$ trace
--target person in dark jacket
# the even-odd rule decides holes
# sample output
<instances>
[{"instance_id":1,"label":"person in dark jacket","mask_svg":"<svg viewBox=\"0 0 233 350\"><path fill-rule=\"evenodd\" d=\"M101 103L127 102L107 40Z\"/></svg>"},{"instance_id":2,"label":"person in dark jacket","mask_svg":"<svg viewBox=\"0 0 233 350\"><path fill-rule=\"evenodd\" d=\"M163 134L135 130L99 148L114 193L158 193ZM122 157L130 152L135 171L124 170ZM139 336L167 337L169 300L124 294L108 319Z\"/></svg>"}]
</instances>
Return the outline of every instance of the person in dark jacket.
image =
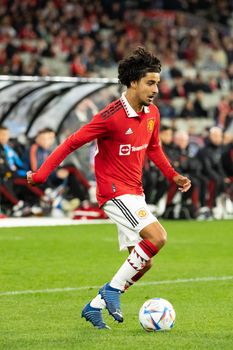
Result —
<instances>
[{"instance_id":1,"label":"person in dark jacket","mask_svg":"<svg viewBox=\"0 0 233 350\"><path fill-rule=\"evenodd\" d=\"M208 204L211 209L216 206L216 200L218 196L225 192L226 186L231 182L225 171L223 165L222 161L223 147L222 140L223 142L223 133L221 128L217 127L212 127L209 131L208 137L206 141L206 145L199 151L198 156L202 163L203 169L203 174L210 180L209 187L209 197Z\"/></svg>"},{"instance_id":2,"label":"person in dark jacket","mask_svg":"<svg viewBox=\"0 0 233 350\"><path fill-rule=\"evenodd\" d=\"M182 203L184 206L189 205L191 211L192 209L192 216L197 216L200 209L206 206L206 196L207 180L202 174L202 166L200 161L195 157L191 156L189 140L189 134L185 131L177 131L174 135L174 144L175 146L174 151L173 164L177 170L177 171L181 171L189 176L192 180L193 185L192 190L189 194L185 194L182 198Z\"/></svg>"},{"instance_id":3,"label":"person in dark jacket","mask_svg":"<svg viewBox=\"0 0 233 350\"><path fill-rule=\"evenodd\" d=\"M4 207L5 211L10 210L13 216L26 216L30 214L31 210L29 205L23 201L19 194L15 189L15 180L21 176L25 176L27 169L25 169L22 161L11 145L9 143L10 134L8 128L4 126L0 126L0 185L1 205L4 201ZM27 185L27 181L25 186L32 187ZM25 179L22 180L25 182Z\"/></svg>"},{"instance_id":4,"label":"person in dark jacket","mask_svg":"<svg viewBox=\"0 0 233 350\"><path fill-rule=\"evenodd\" d=\"M227 195L226 197L229 204L227 211L228 211L233 214L233 132L229 130L228 132L228 130L224 132L223 138L223 142L224 146L222 156L222 162L223 168L229 180L229 185L227 185Z\"/></svg>"},{"instance_id":5,"label":"person in dark jacket","mask_svg":"<svg viewBox=\"0 0 233 350\"><path fill-rule=\"evenodd\" d=\"M231 181L233 181L233 134L229 131L225 131L223 137L223 144L224 144L222 156L222 164L227 177L231 178Z\"/></svg>"},{"instance_id":6,"label":"person in dark jacket","mask_svg":"<svg viewBox=\"0 0 233 350\"><path fill-rule=\"evenodd\" d=\"M90 184L82 174L72 165L67 166L61 166L52 173L49 177L44 187L55 189L59 187L63 186L65 191L71 195L72 195L72 198L78 198L82 201L89 199L88 189L90 188ZM41 165L54 149L56 136L54 130L48 128L44 128L38 132L35 138L35 142L31 145L28 154L28 165L34 172Z\"/></svg>"},{"instance_id":7,"label":"person in dark jacket","mask_svg":"<svg viewBox=\"0 0 233 350\"><path fill-rule=\"evenodd\" d=\"M145 163L143 175L144 187L144 191L146 198L149 203L157 205L160 200L164 195L167 191L169 187L169 182L165 176L155 167L153 163L148 160ZM173 144L173 130L171 126L162 125L160 129L160 140L163 150L170 161L172 162L174 149Z\"/></svg>"}]
</instances>

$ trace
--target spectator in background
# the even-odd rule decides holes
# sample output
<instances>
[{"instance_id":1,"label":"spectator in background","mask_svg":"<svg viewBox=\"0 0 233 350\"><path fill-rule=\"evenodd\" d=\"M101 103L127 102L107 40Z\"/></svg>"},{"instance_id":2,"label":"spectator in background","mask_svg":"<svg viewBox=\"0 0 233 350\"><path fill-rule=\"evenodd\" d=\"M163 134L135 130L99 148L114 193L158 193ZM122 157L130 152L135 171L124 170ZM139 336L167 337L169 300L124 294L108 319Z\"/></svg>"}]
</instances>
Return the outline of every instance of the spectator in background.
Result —
<instances>
[{"instance_id":1,"label":"spectator in background","mask_svg":"<svg viewBox=\"0 0 233 350\"><path fill-rule=\"evenodd\" d=\"M169 84L167 80L162 80L160 86L159 94L159 98L164 101L169 101L171 98L171 86L170 88Z\"/></svg>"},{"instance_id":2,"label":"spectator in background","mask_svg":"<svg viewBox=\"0 0 233 350\"><path fill-rule=\"evenodd\" d=\"M202 204L203 207L205 203L206 193L206 187L207 183L201 176L201 165L197 158L191 158L189 150L189 134L184 131L176 131L174 134L174 146L173 161L172 163L178 171L181 171L191 178L192 184L193 184L191 192L182 196L182 206L186 207L189 212L190 217L197 217L199 209Z\"/></svg>"},{"instance_id":3,"label":"spectator in background","mask_svg":"<svg viewBox=\"0 0 233 350\"><path fill-rule=\"evenodd\" d=\"M218 79L217 79L214 77L209 77L209 87L211 91L211 92L215 92L216 91L220 88L220 85Z\"/></svg>"},{"instance_id":4,"label":"spectator in background","mask_svg":"<svg viewBox=\"0 0 233 350\"><path fill-rule=\"evenodd\" d=\"M87 74L86 66L85 65L82 61L80 55L76 54L74 58L71 63L70 70L72 76L86 76Z\"/></svg>"},{"instance_id":5,"label":"spectator in background","mask_svg":"<svg viewBox=\"0 0 233 350\"><path fill-rule=\"evenodd\" d=\"M170 161L172 163L173 163L174 157L174 145L173 141L174 135L174 129L171 127L166 125L162 125L160 129L160 141L164 152Z\"/></svg>"},{"instance_id":6,"label":"spectator in background","mask_svg":"<svg viewBox=\"0 0 233 350\"><path fill-rule=\"evenodd\" d=\"M167 180L163 174L159 172L158 174L156 188L157 189L155 195L154 202L157 206L158 215L160 215L160 216L164 213L167 201L167 192L171 183ZM167 157L171 163L172 164L173 164L174 156L174 151L173 138L174 132L173 128L168 126L162 125L160 129L160 140L162 148Z\"/></svg>"},{"instance_id":7,"label":"spectator in background","mask_svg":"<svg viewBox=\"0 0 233 350\"><path fill-rule=\"evenodd\" d=\"M91 119L91 117L97 113L98 109L94 102L89 98L85 98L79 103L78 104L75 109L75 114L80 122L85 124L86 123Z\"/></svg>"},{"instance_id":8,"label":"spectator in background","mask_svg":"<svg viewBox=\"0 0 233 350\"><path fill-rule=\"evenodd\" d=\"M27 216L31 214L31 210L30 205L23 201L18 195L15 190L14 185L14 180L21 176L25 177L26 172L27 170L24 166L23 162L13 148L9 145L9 141L10 135L8 128L0 125L0 191L6 201L6 208L10 208L12 215L18 217L23 216Z\"/></svg>"},{"instance_id":9,"label":"spectator in background","mask_svg":"<svg viewBox=\"0 0 233 350\"><path fill-rule=\"evenodd\" d=\"M196 117L196 113L193 102L191 99L187 99L183 108L180 114L180 117L183 118L187 119L191 119Z\"/></svg>"},{"instance_id":10,"label":"spectator in background","mask_svg":"<svg viewBox=\"0 0 233 350\"><path fill-rule=\"evenodd\" d=\"M218 85L222 92L223 91L227 92L229 91L231 87L230 85L230 81L228 77L227 71L226 69L222 69L220 73L218 79L217 78Z\"/></svg>"},{"instance_id":11,"label":"spectator in background","mask_svg":"<svg viewBox=\"0 0 233 350\"><path fill-rule=\"evenodd\" d=\"M198 73L195 79L194 84L194 92L202 91L207 93L210 92L211 92L211 90L207 83L204 81L202 75Z\"/></svg>"},{"instance_id":12,"label":"spectator in background","mask_svg":"<svg viewBox=\"0 0 233 350\"><path fill-rule=\"evenodd\" d=\"M172 106L172 102L171 100L165 101L160 100L159 102L158 100L158 107L159 107L162 118L168 118L172 120L174 120L175 119L177 115L176 116L176 111L174 107Z\"/></svg>"},{"instance_id":13,"label":"spectator in background","mask_svg":"<svg viewBox=\"0 0 233 350\"><path fill-rule=\"evenodd\" d=\"M225 200L223 203L225 214L227 218L228 214L230 214L230 217L233 211L233 132L229 130L224 132L223 137L223 145L222 162L223 168L229 180L229 184L228 184L226 193Z\"/></svg>"},{"instance_id":14,"label":"spectator in background","mask_svg":"<svg viewBox=\"0 0 233 350\"><path fill-rule=\"evenodd\" d=\"M207 110L205 109L203 105L204 95L203 91L199 90L200 91L197 91L193 105L194 109L195 117L199 117L197 118L203 117L207 117L208 115Z\"/></svg>"},{"instance_id":15,"label":"spectator in background","mask_svg":"<svg viewBox=\"0 0 233 350\"><path fill-rule=\"evenodd\" d=\"M21 56L17 53L16 53L12 56L11 63L9 74L14 75L21 75L23 71L23 62Z\"/></svg>"},{"instance_id":16,"label":"spectator in background","mask_svg":"<svg viewBox=\"0 0 233 350\"><path fill-rule=\"evenodd\" d=\"M105 74L104 67L115 64L134 43L142 43L149 48L156 49L164 62L167 62L170 67L170 78L182 76L183 70L178 64L178 59L182 59L183 63L194 68L203 66L203 61L209 70L211 62L215 71L227 68L232 62L233 54L231 32L226 26L223 32L221 27L209 25L208 20L204 24L200 18L211 16L211 22L214 18L228 27L232 6L228 0L227 11L223 10L223 1L211 2L211 10L203 7L203 1L144 1L125 1L111 2L102 0L95 3L85 1L81 3L73 0L60 1L51 0L49 1L2 1L1 6L1 13L0 42L6 50L7 62L3 69L5 73L14 70L11 66L15 64L12 59L14 54L19 54L22 58L25 52L30 62L32 55L37 54L43 57L53 58L61 64L67 66L63 69L68 72L70 68L68 64L73 61L73 74L79 76L99 73L100 69ZM162 11L170 8L175 11L180 10L191 11L192 15L197 15L194 19L178 12L170 13L169 18L159 15L159 20L149 14L150 9L159 7ZM51 74L57 74L53 59L51 63ZM30 70L27 65L23 65L20 75ZM76 62L75 55L81 55L81 64ZM193 29L193 19L197 24ZM225 13L223 22L221 13ZM157 37L161 39L156 43ZM201 16L198 15L201 10Z\"/></svg>"},{"instance_id":17,"label":"spectator in background","mask_svg":"<svg viewBox=\"0 0 233 350\"><path fill-rule=\"evenodd\" d=\"M169 187L169 182L165 176L156 168L152 162L147 159L145 163L143 175L144 187L144 191L146 199L149 203L157 205L160 200L166 193ZM160 129L160 140L163 150L167 157L172 164L173 155L174 151L173 142L173 130L170 126L162 125ZM165 208L161 209L157 208L157 215L161 216Z\"/></svg>"},{"instance_id":18,"label":"spectator in background","mask_svg":"<svg viewBox=\"0 0 233 350\"><path fill-rule=\"evenodd\" d=\"M178 77L174 79L175 84L173 88L172 89L171 94L173 98L176 97L183 97L183 98L187 97L187 93L184 86L183 78L182 77Z\"/></svg>"},{"instance_id":19,"label":"spectator in background","mask_svg":"<svg viewBox=\"0 0 233 350\"><path fill-rule=\"evenodd\" d=\"M233 97L229 96L223 96L215 110L215 119L216 125L220 127L225 129L229 126L233 119Z\"/></svg>"},{"instance_id":20,"label":"spectator in background","mask_svg":"<svg viewBox=\"0 0 233 350\"><path fill-rule=\"evenodd\" d=\"M233 183L233 134L229 131L225 131L223 135L223 145L222 162L225 173L226 173L227 177L231 179L231 183Z\"/></svg>"},{"instance_id":21,"label":"spectator in background","mask_svg":"<svg viewBox=\"0 0 233 350\"><path fill-rule=\"evenodd\" d=\"M198 157L202 163L203 169L203 174L210 180L209 187L209 192L208 205L212 210L216 205L216 200L221 194L225 192L227 185L231 182L225 171L222 164L222 154L223 150L222 146L223 142L223 133L221 128L217 127L212 127L209 131L209 133L206 145L198 152Z\"/></svg>"},{"instance_id":22,"label":"spectator in background","mask_svg":"<svg viewBox=\"0 0 233 350\"><path fill-rule=\"evenodd\" d=\"M55 134L53 130L49 128L46 128L39 131L35 138L35 142L30 146L28 157L28 167L35 170L40 166L52 151L54 146L55 140ZM59 169L48 178L47 186L54 188L61 184L68 176L68 171L63 169Z\"/></svg>"},{"instance_id":23,"label":"spectator in background","mask_svg":"<svg viewBox=\"0 0 233 350\"><path fill-rule=\"evenodd\" d=\"M50 188L55 189L59 187L61 188L61 193L65 192L66 196L70 199L79 199L79 201L83 201L89 199L88 190L90 186L88 182L85 178L72 164L68 166L62 166L60 167L50 175L45 185L44 184L45 188ZM46 128L39 131L35 139L35 141L31 146L29 152L29 160L30 168L34 170L41 166L41 165L53 150L55 146L55 133L51 128ZM64 206L68 207L67 201ZM77 200L74 205L78 205ZM71 204L73 207L73 201Z\"/></svg>"},{"instance_id":24,"label":"spectator in background","mask_svg":"<svg viewBox=\"0 0 233 350\"><path fill-rule=\"evenodd\" d=\"M1 126L0 127L0 145L1 145L3 150L4 150L6 161L8 165L9 170L16 175L19 176L25 177L27 170L28 170L23 162L13 148L9 143L10 135L9 129L7 127Z\"/></svg>"}]
</instances>

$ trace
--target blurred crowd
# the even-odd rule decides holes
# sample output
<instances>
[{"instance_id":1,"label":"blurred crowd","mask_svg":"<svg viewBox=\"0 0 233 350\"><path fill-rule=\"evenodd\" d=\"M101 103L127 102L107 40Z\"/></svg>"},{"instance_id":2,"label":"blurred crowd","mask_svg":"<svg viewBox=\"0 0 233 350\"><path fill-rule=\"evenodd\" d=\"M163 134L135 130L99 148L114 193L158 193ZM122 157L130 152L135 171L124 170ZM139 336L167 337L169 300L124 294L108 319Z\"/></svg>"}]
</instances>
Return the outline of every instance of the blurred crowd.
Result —
<instances>
[{"instance_id":1,"label":"blurred crowd","mask_svg":"<svg viewBox=\"0 0 233 350\"><path fill-rule=\"evenodd\" d=\"M20 75L98 77L117 77L117 64L127 52L138 45L142 45L156 53L162 63L162 76L157 103L160 110L163 126L161 130L161 139L164 149L173 165L180 171L191 177L193 184L192 191L180 197L173 186L147 161L145 166L144 177L145 193L148 201L154 206L158 216L173 217L222 217L232 213L232 179L233 91L233 3L227 0L120 0L116 1L100 0L93 1L87 0L1 0L0 5L0 75ZM60 212L71 212L74 208L87 207L87 203L93 202L93 187L79 169L72 164L61 167L53 174L47 184L38 188L28 186L25 179L26 170L35 170L42 162L56 145L54 130L48 129L40 130L35 138L22 147L14 140L10 140L9 130L2 126L0 130L0 165L1 177L0 190L2 211L14 216L29 215L55 215ZM79 117L86 118L85 111L79 111ZM192 121L196 120L194 131ZM208 128L208 134L202 134Z\"/></svg>"},{"instance_id":2,"label":"blurred crowd","mask_svg":"<svg viewBox=\"0 0 233 350\"><path fill-rule=\"evenodd\" d=\"M45 75L54 73L44 63L43 58L52 58L62 62L69 66L70 74L80 76L90 75L95 72L99 75L101 68L107 68L116 64L134 44L143 44L157 53L164 64L174 65L178 60L185 60L192 67L221 70L226 69L228 74L232 74L232 69L228 69L233 59L233 46L230 28L232 11L232 3L226 0L216 1L211 0L201 1L162 1L116 1L98 0L94 2L89 0L80 1L72 0L2 0L0 7L1 26L0 31L1 55L1 74L26 74ZM210 20L219 20L222 24L213 26L211 22L202 21L199 17L189 17L186 13L199 14L201 9L205 13L211 16ZM187 13L174 12L170 10L187 11Z\"/></svg>"},{"instance_id":3,"label":"blurred crowd","mask_svg":"<svg viewBox=\"0 0 233 350\"><path fill-rule=\"evenodd\" d=\"M45 128L39 131L33 140L24 145L16 140L10 140L10 135L8 127L0 126L0 199L1 211L6 214L11 216L18 217L34 215L42 215L63 216L64 213L69 212L80 206L85 205L86 201L89 201L89 193L88 191L91 186L85 176L72 164L66 164L66 166L61 166L50 175L46 183L37 187L29 186L26 179L26 174L28 170L36 171L52 151L56 145L55 132L49 128Z\"/></svg>"},{"instance_id":4,"label":"blurred crowd","mask_svg":"<svg viewBox=\"0 0 233 350\"><path fill-rule=\"evenodd\" d=\"M233 218L233 135L227 131L223 132L221 128L216 126L210 128L204 135L200 136L189 134L185 131L175 130L171 127L162 125L160 133L160 138L163 149L170 161L177 171L189 177L192 182L191 190L181 195L173 183L169 183L160 171L148 160L145 165L144 172L144 181L145 195L148 203L155 205L154 209L157 215L166 218L181 218L186 219L195 218L200 220L216 218Z\"/></svg>"},{"instance_id":5,"label":"blurred crowd","mask_svg":"<svg viewBox=\"0 0 233 350\"><path fill-rule=\"evenodd\" d=\"M94 2L89 0L80 1L72 0L2 0L0 6L0 74L21 75L33 75L46 76L53 75L92 76L105 77L116 76L117 62L130 50L136 46L142 44L156 53L161 60L163 69L160 93L161 99L159 105L162 117L173 119L180 117L184 118L203 117L215 118L219 126L227 128L232 120L233 98L232 94L233 80L233 38L232 34L233 20L232 2L225 0L193 0L189 1L185 0L167 1L168 0L118 1L98 0Z\"/></svg>"},{"instance_id":6,"label":"blurred crowd","mask_svg":"<svg viewBox=\"0 0 233 350\"><path fill-rule=\"evenodd\" d=\"M176 131L171 127L161 125L160 138L163 149L170 161L177 171L189 177L192 182L191 190L181 195L174 184L169 182L157 168L147 159L145 163L143 178L146 199L157 216L168 218L206 219L217 218L232 218L233 211L233 135L216 126L211 128L205 137L190 135L185 131ZM1 176L0 189L0 198L1 210L8 215L18 217L33 215L42 215L61 216L74 213L78 208L79 218L86 217L87 211L83 214L79 210L88 210L93 213L93 208L96 210L94 217L98 218L103 214L97 207L96 199L94 195L95 189L95 181L88 182L88 173L84 174L73 164L62 165L50 175L46 183L38 187L28 186L25 173L29 170L35 171L43 162L56 145L55 132L51 129L47 128L40 130L34 139L27 143L26 147L14 140L10 140L9 130L5 126L0 126L0 172ZM93 173L93 154L91 146L90 168L89 172Z\"/></svg>"}]
</instances>

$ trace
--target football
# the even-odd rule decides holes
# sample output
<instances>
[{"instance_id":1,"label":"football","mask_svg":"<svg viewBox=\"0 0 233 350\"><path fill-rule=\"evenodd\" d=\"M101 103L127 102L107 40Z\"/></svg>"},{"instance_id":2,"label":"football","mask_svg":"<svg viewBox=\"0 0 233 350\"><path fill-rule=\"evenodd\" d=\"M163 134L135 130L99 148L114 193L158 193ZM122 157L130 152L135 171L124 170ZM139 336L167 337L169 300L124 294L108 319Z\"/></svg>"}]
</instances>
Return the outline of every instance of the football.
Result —
<instances>
[{"instance_id":1,"label":"football","mask_svg":"<svg viewBox=\"0 0 233 350\"><path fill-rule=\"evenodd\" d=\"M160 298L153 298L148 300L144 303L140 309L139 314L139 321L144 330L148 332L157 331L163 331L172 329L174 325L176 316L175 311L171 303L164 299Z\"/></svg>"}]
</instances>

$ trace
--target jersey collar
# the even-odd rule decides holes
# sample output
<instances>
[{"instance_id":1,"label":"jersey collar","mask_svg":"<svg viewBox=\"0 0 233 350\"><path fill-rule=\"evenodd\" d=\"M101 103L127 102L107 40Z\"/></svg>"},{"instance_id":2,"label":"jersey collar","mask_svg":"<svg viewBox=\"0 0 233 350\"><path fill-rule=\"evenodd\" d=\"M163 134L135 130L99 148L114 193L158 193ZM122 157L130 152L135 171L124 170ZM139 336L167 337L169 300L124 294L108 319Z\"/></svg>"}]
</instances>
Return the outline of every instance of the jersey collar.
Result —
<instances>
[{"instance_id":1,"label":"jersey collar","mask_svg":"<svg viewBox=\"0 0 233 350\"><path fill-rule=\"evenodd\" d=\"M126 93L127 92L123 92L121 97L120 100L126 113L129 118L136 117L138 117L139 116L136 111L132 108L127 99L125 95ZM149 107L145 106L143 107L144 113L148 113L150 112Z\"/></svg>"}]
</instances>

